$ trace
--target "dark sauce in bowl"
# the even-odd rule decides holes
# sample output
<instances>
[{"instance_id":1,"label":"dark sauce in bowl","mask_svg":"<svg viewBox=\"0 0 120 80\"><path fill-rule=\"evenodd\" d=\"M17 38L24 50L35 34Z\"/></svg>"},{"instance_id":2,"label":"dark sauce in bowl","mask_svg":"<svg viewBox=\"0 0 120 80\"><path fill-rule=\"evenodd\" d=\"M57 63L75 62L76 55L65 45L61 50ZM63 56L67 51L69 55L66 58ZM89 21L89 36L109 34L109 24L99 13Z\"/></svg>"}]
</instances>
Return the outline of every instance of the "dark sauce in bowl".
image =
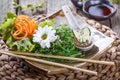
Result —
<instances>
[{"instance_id":1,"label":"dark sauce in bowl","mask_svg":"<svg viewBox=\"0 0 120 80\"><path fill-rule=\"evenodd\" d=\"M81 9L85 14L87 16L90 18L100 21L104 20L109 19L114 15L115 15L115 14L117 11L116 7L109 1L111 0L86 0L83 2L80 1L82 0L71 0L74 5L75 5L77 9Z\"/></svg>"},{"instance_id":2,"label":"dark sauce in bowl","mask_svg":"<svg viewBox=\"0 0 120 80\"><path fill-rule=\"evenodd\" d=\"M87 8L87 12L91 15L98 16L107 16L111 14L112 12L112 7L102 4L103 5L99 4L96 4L98 5L92 5Z\"/></svg>"}]
</instances>

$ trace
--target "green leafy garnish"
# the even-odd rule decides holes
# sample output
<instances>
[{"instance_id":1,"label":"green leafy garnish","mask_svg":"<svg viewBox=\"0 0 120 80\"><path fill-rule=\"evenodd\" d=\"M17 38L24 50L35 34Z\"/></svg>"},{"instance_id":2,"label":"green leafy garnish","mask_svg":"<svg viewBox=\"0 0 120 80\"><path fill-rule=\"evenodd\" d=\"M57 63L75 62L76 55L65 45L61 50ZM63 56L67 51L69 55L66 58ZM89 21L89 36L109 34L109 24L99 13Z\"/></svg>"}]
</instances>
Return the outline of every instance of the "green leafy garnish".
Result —
<instances>
[{"instance_id":1,"label":"green leafy garnish","mask_svg":"<svg viewBox=\"0 0 120 80\"><path fill-rule=\"evenodd\" d=\"M11 30L14 24L14 20L16 19L16 15L10 12L8 12L6 18L5 16L4 20L0 25L0 32L2 36L2 39L6 41L10 38L11 34L10 35L11 31Z\"/></svg>"},{"instance_id":2,"label":"green leafy garnish","mask_svg":"<svg viewBox=\"0 0 120 80\"><path fill-rule=\"evenodd\" d=\"M50 26L54 25L55 21L53 19L51 20L46 20L40 23L39 26L43 27L47 25Z\"/></svg>"},{"instance_id":3,"label":"green leafy garnish","mask_svg":"<svg viewBox=\"0 0 120 80\"><path fill-rule=\"evenodd\" d=\"M31 40L29 38L25 38L25 39L13 42L10 46L10 49L19 51L24 52L31 52L35 47L35 46L32 42L31 44Z\"/></svg>"}]
</instances>

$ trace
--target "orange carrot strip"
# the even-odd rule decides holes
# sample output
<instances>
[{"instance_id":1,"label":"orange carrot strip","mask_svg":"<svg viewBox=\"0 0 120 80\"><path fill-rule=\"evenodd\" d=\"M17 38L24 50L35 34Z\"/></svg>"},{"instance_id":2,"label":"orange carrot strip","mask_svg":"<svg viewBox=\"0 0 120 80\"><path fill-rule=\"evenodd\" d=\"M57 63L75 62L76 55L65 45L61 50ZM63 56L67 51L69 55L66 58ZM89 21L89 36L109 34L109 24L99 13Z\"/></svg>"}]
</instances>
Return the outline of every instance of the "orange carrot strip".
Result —
<instances>
[{"instance_id":1,"label":"orange carrot strip","mask_svg":"<svg viewBox=\"0 0 120 80\"><path fill-rule=\"evenodd\" d=\"M25 15L21 15L17 17L15 21L15 25L11 32L11 33L13 37L14 38L18 40L24 39L25 38L29 36L32 36L34 32L37 27L37 24L35 23L36 22L30 19L26 16Z\"/></svg>"}]
</instances>

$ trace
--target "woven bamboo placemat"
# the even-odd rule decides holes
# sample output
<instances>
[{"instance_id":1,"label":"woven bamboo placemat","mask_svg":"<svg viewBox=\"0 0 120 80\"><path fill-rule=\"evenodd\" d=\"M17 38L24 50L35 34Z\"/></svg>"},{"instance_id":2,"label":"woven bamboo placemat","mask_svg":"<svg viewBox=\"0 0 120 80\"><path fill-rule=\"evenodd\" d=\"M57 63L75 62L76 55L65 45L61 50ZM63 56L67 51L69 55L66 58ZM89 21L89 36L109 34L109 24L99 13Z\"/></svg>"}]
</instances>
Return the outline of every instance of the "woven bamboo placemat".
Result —
<instances>
[{"instance_id":1,"label":"woven bamboo placemat","mask_svg":"<svg viewBox=\"0 0 120 80\"><path fill-rule=\"evenodd\" d=\"M94 27L98 30L102 32L106 35L110 37L114 38L117 40L114 42L114 46L105 53L107 54L105 54L98 59L100 60L113 61L115 62L115 66L109 66L97 64L87 63L87 64L84 68L95 71L99 72L97 76L86 74L82 72L76 71L70 71L66 73L54 75L49 75L41 74L36 71L35 71L25 64L24 65L24 61L21 59L10 56L5 55L1 54L0 55L0 80L119 80L120 78L120 40L115 32L113 32L110 28L99 23L93 20L90 20L85 18L86 22ZM8 49L3 40L0 39L0 49L8 50ZM36 19L38 19L37 17ZM39 18L40 20L40 17Z\"/></svg>"}]
</instances>

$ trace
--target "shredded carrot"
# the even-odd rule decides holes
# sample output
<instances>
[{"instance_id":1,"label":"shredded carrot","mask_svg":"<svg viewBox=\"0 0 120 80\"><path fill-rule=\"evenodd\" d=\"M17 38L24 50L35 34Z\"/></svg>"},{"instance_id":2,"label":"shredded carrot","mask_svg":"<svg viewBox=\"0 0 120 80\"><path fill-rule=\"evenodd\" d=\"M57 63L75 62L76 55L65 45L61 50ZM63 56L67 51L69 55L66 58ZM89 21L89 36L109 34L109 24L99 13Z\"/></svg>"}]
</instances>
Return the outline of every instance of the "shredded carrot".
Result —
<instances>
[{"instance_id":1,"label":"shredded carrot","mask_svg":"<svg viewBox=\"0 0 120 80\"><path fill-rule=\"evenodd\" d=\"M25 15L21 15L17 17L15 21L15 25L11 32L12 35L14 39L19 40L23 39L29 36L32 36L34 32L37 27L37 24L35 23L36 22L30 19L26 16Z\"/></svg>"}]
</instances>

